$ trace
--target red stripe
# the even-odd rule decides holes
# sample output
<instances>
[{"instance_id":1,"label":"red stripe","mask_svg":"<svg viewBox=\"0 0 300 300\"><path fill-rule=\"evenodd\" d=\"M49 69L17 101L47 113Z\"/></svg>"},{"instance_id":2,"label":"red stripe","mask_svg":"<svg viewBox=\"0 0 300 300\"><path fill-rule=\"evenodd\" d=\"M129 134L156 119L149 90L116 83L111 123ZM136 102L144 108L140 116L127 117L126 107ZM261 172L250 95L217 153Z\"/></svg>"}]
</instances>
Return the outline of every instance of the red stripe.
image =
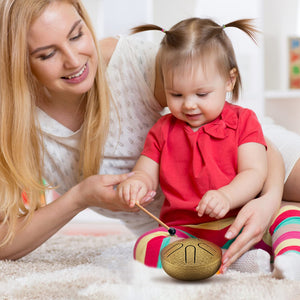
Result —
<instances>
[{"instance_id":1,"label":"red stripe","mask_svg":"<svg viewBox=\"0 0 300 300\"><path fill-rule=\"evenodd\" d=\"M289 210L284 212L278 216L277 217L274 221L270 227L269 231L271 235L273 235L275 228L284 220L290 217L300 217L300 210Z\"/></svg>"},{"instance_id":2,"label":"red stripe","mask_svg":"<svg viewBox=\"0 0 300 300\"><path fill-rule=\"evenodd\" d=\"M278 256L286 252L291 251L295 251L299 252L299 256L300 254L300 246L290 246L286 247L280 250L277 255Z\"/></svg>"},{"instance_id":3,"label":"red stripe","mask_svg":"<svg viewBox=\"0 0 300 300\"><path fill-rule=\"evenodd\" d=\"M136 249L139 243L142 238L151 234L154 232L161 231L165 231L163 230L168 231L164 229L166 228L158 227L152 230L148 231L139 237L136 242L134 248L134 259L136 259Z\"/></svg>"},{"instance_id":4,"label":"red stripe","mask_svg":"<svg viewBox=\"0 0 300 300\"><path fill-rule=\"evenodd\" d=\"M164 238L167 238L164 236L159 236L152 239L147 243L147 247L146 251L145 260L144 264L151 267L157 267L158 260L162 243Z\"/></svg>"}]
</instances>

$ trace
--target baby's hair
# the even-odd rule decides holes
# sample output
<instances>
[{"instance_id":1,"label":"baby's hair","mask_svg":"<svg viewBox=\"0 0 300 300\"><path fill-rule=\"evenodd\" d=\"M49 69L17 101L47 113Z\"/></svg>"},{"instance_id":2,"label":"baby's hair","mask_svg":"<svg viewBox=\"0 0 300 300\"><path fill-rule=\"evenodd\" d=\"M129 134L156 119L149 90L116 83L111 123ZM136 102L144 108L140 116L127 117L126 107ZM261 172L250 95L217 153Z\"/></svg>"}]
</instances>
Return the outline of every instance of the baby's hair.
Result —
<instances>
[{"instance_id":1,"label":"baby's hair","mask_svg":"<svg viewBox=\"0 0 300 300\"><path fill-rule=\"evenodd\" d=\"M183 67L188 62L194 61L195 59L199 61L203 64L212 54L216 58L215 62L220 73L224 78L228 78L231 70L234 70L236 77L236 83L234 87L232 99L236 101L238 98L241 85L241 79L233 47L231 42L224 30L230 27L237 28L245 32L256 44L255 34L259 31L251 24L253 19L241 19L222 25L220 25L210 19L194 18L190 18L179 22L170 29L166 30L159 26L151 24L142 25L132 28L131 33L137 33L150 30L157 30L166 33L162 40L160 49L157 55L157 62L163 79L164 77L164 70L171 70L177 67Z\"/></svg>"}]
</instances>

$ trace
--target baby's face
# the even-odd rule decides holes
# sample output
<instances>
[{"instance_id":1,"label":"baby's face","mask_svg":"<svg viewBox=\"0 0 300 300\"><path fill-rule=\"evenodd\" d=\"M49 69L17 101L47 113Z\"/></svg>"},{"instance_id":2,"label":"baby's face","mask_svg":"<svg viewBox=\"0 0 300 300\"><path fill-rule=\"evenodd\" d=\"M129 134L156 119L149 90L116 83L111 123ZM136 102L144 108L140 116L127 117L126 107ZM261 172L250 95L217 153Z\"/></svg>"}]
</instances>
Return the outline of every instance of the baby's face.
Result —
<instances>
[{"instance_id":1,"label":"baby's face","mask_svg":"<svg viewBox=\"0 0 300 300\"><path fill-rule=\"evenodd\" d=\"M175 69L171 72L165 73L164 82L166 97L168 106L172 114L177 118L187 123L194 130L212 121L218 117L222 111L224 105L227 92L232 90L232 83L229 78L225 79L221 76L215 64L205 63L205 67L199 62L195 64L191 63L182 67Z\"/></svg>"}]
</instances>

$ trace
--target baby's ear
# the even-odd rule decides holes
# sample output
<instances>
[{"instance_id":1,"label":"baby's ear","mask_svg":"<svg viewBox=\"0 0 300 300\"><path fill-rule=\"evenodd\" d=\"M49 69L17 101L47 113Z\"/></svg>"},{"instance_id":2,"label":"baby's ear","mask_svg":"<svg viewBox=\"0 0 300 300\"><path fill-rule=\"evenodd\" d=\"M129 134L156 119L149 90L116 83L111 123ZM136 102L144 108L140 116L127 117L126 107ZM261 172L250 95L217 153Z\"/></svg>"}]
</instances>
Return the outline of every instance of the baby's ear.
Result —
<instances>
[{"instance_id":1,"label":"baby's ear","mask_svg":"<svg viewBox=\"0 0 300 300\"><path fill-rule=\"evenodd\" d=\"M229 79L227 85L227 90L228 92L232 91L235 85L238 74L237 75L237 70L236 68L232 68L229 73Z\"/></svg>"}]
</instances>

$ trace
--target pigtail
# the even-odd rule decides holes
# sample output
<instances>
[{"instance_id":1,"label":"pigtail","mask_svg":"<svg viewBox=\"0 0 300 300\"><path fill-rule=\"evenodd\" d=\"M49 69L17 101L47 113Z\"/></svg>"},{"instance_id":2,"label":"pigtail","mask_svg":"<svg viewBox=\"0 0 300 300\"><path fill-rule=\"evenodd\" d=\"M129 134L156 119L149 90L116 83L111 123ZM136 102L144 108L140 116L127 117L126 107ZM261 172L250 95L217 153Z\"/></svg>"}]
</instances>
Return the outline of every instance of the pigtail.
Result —
<instances>
[{"instance_id":1,"label":"pigtail","mask_svg":"<svg viewBox=\"0 0 300 300\"><path fill-rule=\"evenodd\" d=\"M165 33L168 31L165 31L162 27L152 24L147 24L143 25L137 26L131 29L131 33L134 34L141 32L152 30L154 30L161 31Z\"/></svg>"},{"instance_id":2,"label":"pigtail","mask_svg":"<svg viewBox=\"0 0 300 300\"><path fill-rule=\"evenodd\" d=\"M222 28L234 27L239 29L246 33L257 45L256 37L256 33L258 33L259 32L255 26L250 23L254 20L252 19L241 19L229 23L222 26Z\"/></svg>"},{"instance_id":3,"label":"pigtail","mask_svg":"<svg viewBox=\"0 0 300 300\"><path fill-rule=\"evenodd\" d=\"M152 30L156 30L165 33L161 41L159 50L157 56L157 64L160 68L160 72L163 79L163 73L162 69L167 70L171 70L176 66L184 66L193 59L204 58L204 60L213 53L216 57L216 62L220 73L223 77L227 79L232 69L235 71L236 79L232 92L232 100L237 102L242 85L241 78L235 55L234 49L230 40L225 31L229 27L240 29L245 33L257 44L256 39L257 28L252 23L253 19L242 19L231 22L224 25L220 25L211 19L205 18L195 18L197 17L183 20L179 22L166 31L162 27L151 24L138 26L131 29L132 34Z\"/></svg>"}]
</instances>

